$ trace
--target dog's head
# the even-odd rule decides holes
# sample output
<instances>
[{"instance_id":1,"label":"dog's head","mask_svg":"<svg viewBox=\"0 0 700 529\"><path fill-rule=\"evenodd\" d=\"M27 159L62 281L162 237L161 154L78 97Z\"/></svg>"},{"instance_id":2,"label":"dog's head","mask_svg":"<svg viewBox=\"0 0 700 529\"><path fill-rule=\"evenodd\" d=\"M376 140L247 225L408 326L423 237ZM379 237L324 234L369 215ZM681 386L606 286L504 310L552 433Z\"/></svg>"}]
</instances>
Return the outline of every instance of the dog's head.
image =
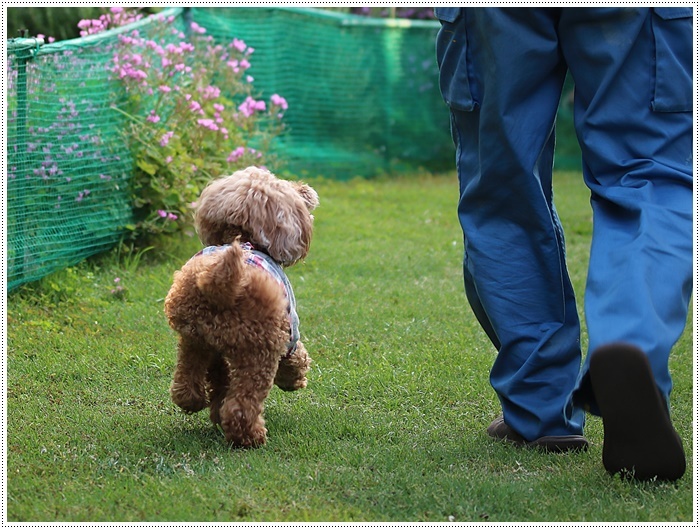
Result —
<instances>
[{"instance_id":1,"label":"dog's head","mask_svg":"<svg viewBox=\"0 0 700 529\"><path fill-rule=\"evenodd\" d=\"M267 170L251 166L228 176L212 181L201 193L195 213L195 226L203 244L210 246L232 243L238 236L269 255L281 264L288 266L304 258L308 253L313 230L313 217L310 212L319 205L318 194L307 184L279 179Z\"/></svg>"}]
</instances>

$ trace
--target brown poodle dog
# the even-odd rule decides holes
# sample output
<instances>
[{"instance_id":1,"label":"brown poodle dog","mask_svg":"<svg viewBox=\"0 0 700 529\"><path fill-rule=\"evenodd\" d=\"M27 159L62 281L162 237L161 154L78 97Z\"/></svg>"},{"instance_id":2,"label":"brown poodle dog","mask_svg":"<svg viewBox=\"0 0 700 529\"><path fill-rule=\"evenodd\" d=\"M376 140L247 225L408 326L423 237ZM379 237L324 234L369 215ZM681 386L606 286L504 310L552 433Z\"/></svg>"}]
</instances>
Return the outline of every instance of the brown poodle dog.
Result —
<instances>
[{"instance_id":1,"label":"brown poodle dog","mask_svg":"<svg viewBox=\"0 0 700 529\"><path fill-rule=\"evenodd\" d=\"M310 212L319 204L317 194L309 185L279 179L265 169L251 167L212 182L202 191L195 215L195 226L202 242L207 247L192 258L174 275L174 282L165 300L165 311L171 327L179 334L177 363L170 392L173 402L186 412L193 413L209 407L212 422L221 426L228 442L237 447L255 447L265 443L267 433L262 415L265 400L274 384L287 392L306 387L306 376L311 360L299 337L294 295L282 268L292 265L307 256L313 231L313 217Z\"/></svg>"}]
</instances>

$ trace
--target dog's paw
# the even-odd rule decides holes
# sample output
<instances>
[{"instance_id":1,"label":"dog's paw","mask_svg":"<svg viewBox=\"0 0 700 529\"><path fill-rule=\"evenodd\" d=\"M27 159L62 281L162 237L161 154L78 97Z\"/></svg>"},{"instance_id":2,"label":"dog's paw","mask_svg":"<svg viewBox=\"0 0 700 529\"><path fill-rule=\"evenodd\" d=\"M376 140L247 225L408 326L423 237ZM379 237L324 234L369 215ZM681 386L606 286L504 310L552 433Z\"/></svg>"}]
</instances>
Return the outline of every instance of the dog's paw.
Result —
<instances>
[{"instance_id":1,"label":"dog's paw","mask_svg":"<svg viewBox=\"0 0 700 529\"><path fill-rule=\"evenodd\" d=\"M267 431L265 427L263 418L259 415L251 417L254 412L237 408L230 408L227 410L222 410L224 417L222 417L221 426L224 432L226 440L233 448L253 448L261 446L266 443Z\"/></svg>"},{"instance_id":2,"label":"dog's paw","mask_svg":"<svg viewBox=\"0 0 700 529\"><path fill-rule=\"evenodd\" d=\"M257 431L253 431L244 436L231 435L233 436L226 435L226 440L232 448L258 448L266 443L267 433L267 429L263 427Z\"/></svg>"},{"instance_id":3,"label":"dog's paw","mask_svg":"<svg viewBox=\"0 0 700 529\"><path fill-rule=\"evenodd\" d=\"M306 374L308 373L311 364L311 360L303 343L300 340L297 344L297 350L293 355L284 357L279 363L277 372L275 376L274 383L281 389L285 391L294 391L305 388L307 384Z\"/></svg>"},{"instance_id":4,"label":"dog's paw","mask_svg":"<svg viewBox=\"0 0 700 529\"><path fill-rule=\"evenodd\" d=\"M300 378L288 378L281 376L277 376L275 379L275 383L281 390L290 392L305 388L308 382L306 377Z\"/></svg>"},{"instance_id":5,"label":"dog's paw","mask_svg":"<svg viewBox=\"0 0 700 529\"><path fill-rule=\"evenodd\" d=\"M171 400L186 413L195 413L207 407L208 403L205 396L197 392L193 391L191 387L181 384L173 383L170 389Z\"/></svg>"}]
</instances>

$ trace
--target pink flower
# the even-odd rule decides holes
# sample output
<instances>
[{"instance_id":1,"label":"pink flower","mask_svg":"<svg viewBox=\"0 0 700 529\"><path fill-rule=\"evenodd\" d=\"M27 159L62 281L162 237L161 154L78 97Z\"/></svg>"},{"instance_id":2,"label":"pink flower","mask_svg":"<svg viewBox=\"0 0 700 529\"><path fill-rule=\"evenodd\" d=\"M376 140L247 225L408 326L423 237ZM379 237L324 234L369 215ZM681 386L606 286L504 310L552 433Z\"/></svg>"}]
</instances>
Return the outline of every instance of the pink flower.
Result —
<instances>
[{"instance_id":1,"label":"pink flower","mask_svg":"<svg viewBox=\"0 0 700 529\"><path fill-rule=\"evenodd\" d=\"M196 101L192 101L189 106L189 108L193 113L198 112L198 113L202 111L202 108L200 104Z\"/></svg>"},{"instance_id":2,"label":"pink flower","mask_svg":"<svg viewBox=\"0 0 700 529\"><path fill-rule=\"evenodd\" d=\"M217 131L219 128L214 121L215 120L209 119L198 119L197 121L199 125L200 125L210 130Z\"/></svg>"},{"instance_id":3,"label":"pink flower","mask_svg":"<svg viewBox=\"0 0 700 529\"><path fill-rule=\"evenodd\" d=\"M288 109L288 104L285 98L277 94L273 94L270 99L270 101L273 105L281 107L281 109L285 110Z\"/></svg>"},{"instance_id":4,"label":"pink flower","mask_svg":"<svg viewBox=\"0 0 700 529\"><path fill-rule=\"evenodd\" d=\"M126 77L138 80L142 80L147 78L147 75L145 71L141 70L135 68L129 64L125 64L121 69L120 67L119 73L120 78Z\"/></svg>"},{"instance_id":5,"label":"pink flower","mask_svg":"<svg viewBox=\"0 0 700 529\"><path fill-rule=\"evenodd\" d=\"M232 44L232 46L238 50L240 52L244 52L247 47L247 46L243 40L240 40L236 38L234 38Z\"/></svg>"},{"instance_id":6,"label":"pink flower","mask_svg":"<svg viewBox=\"0 0 700 529\"><path fill-rule=\"evenodd\" d=\"M55 42L55 38L50 36L48 38L43 34L40 33L35 36L39 39L46 39L48 43L52 43Z\"/></svg>"},{"instance_id":7,"label":"pink flower","mask_svg":"<svg viewBox=\"0 0 700 529\"><path fill-rule=\"evenodd\" d=\"M147 121L154 123L158 123L160 120L160 118L157 114L156 115L154 110L152 110L147 118Z\"/></svg>"},{"instance_id":8,"label":"pink flower","mask_svg":"<svg viewBox=\"0 0 700 529\"><path fill-rule=\"evenodd\" d=\"M178 216L172 213L170 213L164 210L157 210L157 213L160 217L164 219L173 221L178 219Z\"/></svg>"},{"instance_id":9,"label":"pink flower","mask_svg":"<svg viewBox=\"0 0 700 529\"><path fill-rule=\"evenodd\" d=\"M240 157L242 157L245 152L245 148L240 146L235 149L235 150L231 152L227 159L227 162L230 163L237 161Z\"/></svg>"},{"instance_id":10,"label":"pink flower","mask_svg":"<svg viewBox=\"0 0 700 529\"><path fill-rule=\"evenodd\" d=\"M168 144L171 138L173 137L174 133L173 131L169 131L164 134L163 135L160 140L160 145L164 147Z\"/></svg>"},{"instance_id":11,"label":"pink flower","mask_svg":"<svg viewBox=\"0 0 700 529\"><path fill-rule=\"evenodd\" d=\"M263 111L267 108L265 102L261 100L257 101L252 98L253 97L248 96L244 102L238 107L239 112L241 112L244 116L249 117L253 115L257 111Z\"/></svg>"},{"instance_id":12,"label":"pink flower","mask_svg":"<svg viewBox=\"0 0 700 529\"><path fill-rule=\"evenodd\" d=\"M78 28L81 29L80 36L84 37L93 34L98 33L107 29L107 25L106 21L100 19L96 20L88 20L82 20L78 22Z\"/></svg>"},{"instance_id":13,"label":"pink flower","mask_svg":"<svg viewBox=\"0 0 700 529\"><path fill-rule=\"evenodd\" d=\"M165 85L162 85L158 87L159 90L164 93L168 93L171 92L171 88L169 86Z\"/></svg>"},{"instance_id":14,"label":"pink flower","mask_svg":"<svg viewBox=\"0 0 700 529\"><path fill-rule=\"evenodd\" d=\"M248 83L252 83L254 82L254 78L252 76L248 75L246 78L246 80Z\"/></svg>"},{"instance_id":15,"label":"pink flower","mask_svg":"<svg viewBox=\"0 0 700 529\"><path fill-rule=\"evenodd\" d=\"M206 29L198 25L196 22L192 22L190 27L193 32L200 34L206 33Z\"/></svg>"},{"instance_id":16,"label":"pink flower","mask_svg":"<svg viewBox=\"0 0 700 529\"><path fill-rule=\"evenodd\" d=\"M202 96L205 100L208 99L215 99L219 97L220 95L220 89L212 85L210 85L201 90L202 94Z\"/></svg>"}]
</instances>

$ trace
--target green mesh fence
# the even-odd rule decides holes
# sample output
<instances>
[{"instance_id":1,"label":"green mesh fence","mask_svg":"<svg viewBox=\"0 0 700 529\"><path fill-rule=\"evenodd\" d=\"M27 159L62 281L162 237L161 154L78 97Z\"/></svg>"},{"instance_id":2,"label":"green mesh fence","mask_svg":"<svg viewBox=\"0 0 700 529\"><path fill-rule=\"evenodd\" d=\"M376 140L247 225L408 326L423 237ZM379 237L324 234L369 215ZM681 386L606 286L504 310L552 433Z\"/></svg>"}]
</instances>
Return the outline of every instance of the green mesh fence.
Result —
<instances>
[{"instance_id":1,"label":"green mesh fence","mask_svg":"<svg viewBox=\"0 0 700 529\"><path fill-rule=\"evenodd\" d=\"M194 21L223 43L238 37L255 49L250 70L257 91L267 97L277 92L290 103L285 115L286 133L277 140L276 150L286 169L301 176L323 176L341 179L414 169L451 170L454 166L454 150L449 133L449 116L438 89L435 50L436 21L412 21L401 19L375 19L308 8L173 8L165 11L180 29ZM7 81L7 290L37 279L113 246L121 238L123 227L132 220L129 191L133 162L121 134L123 120L113 106L121 106L125 97L121 87L108 70L121 33L133 29L133 25L104 34L42 46L33 39L8 40ZM573 138L570 106L561 105L557 164L562 168L580 167L578 149ZM141 31L148 31L148 20L137 23Z\"/></svg>"},{"instance_id":2,"label":"green mesh fence","mask_svg":"<svg viewBox=\"0 0 700 529\"><path fill-rule=\"evenodd\" d=\"M340 178L375 175L379 172L411 169L420 166L445 169L453 164L454 152L449 133L449 118L438 89L434 39L438 28L438 21L420 21L376 19L313 9L271 8L198 8L192 10L193 20L222 42L237 36L255 49L250 70L257 87L267 94L279 93L290 103L284 117L289 131L280 143L279 153L292 171L302 174L306 172Z\"/></svg>"},{"instance_id":3,"label":"green mesh fence","mask_svg":"<svg viewBox=\"0 0 700 529\"><path fill-rule=\"evenodd\" d=\"M113 80L108 70L121 30L96 36L40 46L36 39L13 39L7 42L7 110L6 119L7 141L6 153L7 175L7 252L6 273L8 290L74 264L87 257L110 248L120 239L124 227L132 219L129 189L133 163L121 133L123 122L120 114L111 107L123 102L124 95L118 82Z\"/></svg>"},{"instance_id":4,"label":"green mesh fence","mask_svg":"<svg viewBox=\"0 0 700 529\"><path fill-rule=\"evenodd\" d=\"M7 283L8 291L22 283L37 279L53 271L75 263L114 244L120 238L120 228L130 220L128 186L131 169L129 154L119 134L119 118L110 107L116 96L105 66L110 56L109 45L102 41L96 46L47 46L40 49L20 48L22 41L10 45L8 61L7 166Z\"/></svg>"},{"instance_id":5,"label":"green mesh fence","mask_svg":"<svg viewBox=\"0 0 700 529\"><path fill-rule=\"evenodd\" d=\"M289 129L278 145L279 153L292 171L298 174L320 174L336 178L375 175L379 172L399 172L423 167L436 170L448 170L454 168L454 147L450 138L448 111L439 92L434 40L440 23L436 21L370 18L314 9L292 8L194 8L191 12L192 19L223 43L237 37L256 49L250 71L257 87L267 94L278 93L284 96L290 105L284 117ZM558 169L580 169L580 150L574 136L572 107L569 97L574 86L568 78L557 124L558 135L556 165Z\"/></svg>"}]
</instances>

